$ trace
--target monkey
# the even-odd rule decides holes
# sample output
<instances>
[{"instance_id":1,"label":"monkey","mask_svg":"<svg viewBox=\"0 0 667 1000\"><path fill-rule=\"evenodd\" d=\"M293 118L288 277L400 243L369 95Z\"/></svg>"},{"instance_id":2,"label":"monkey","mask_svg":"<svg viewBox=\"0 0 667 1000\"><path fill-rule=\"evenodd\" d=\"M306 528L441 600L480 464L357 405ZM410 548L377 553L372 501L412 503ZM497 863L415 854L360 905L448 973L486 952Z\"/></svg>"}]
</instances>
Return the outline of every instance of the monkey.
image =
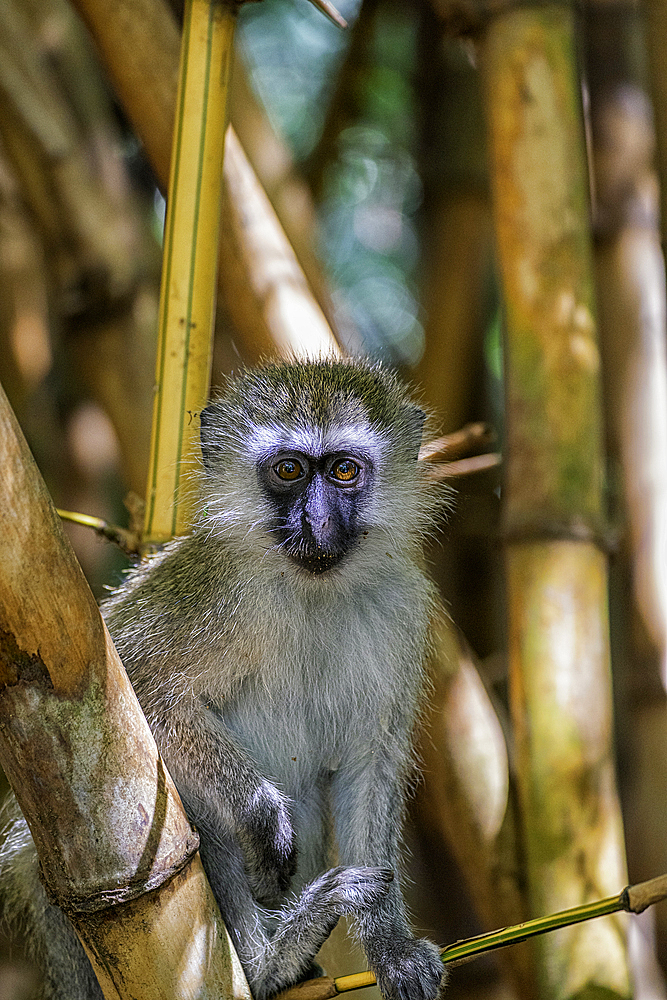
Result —
<instances>
[{"instance_id":1,"label":"monkey","mask_svg":"<svg viewBox=\"0 0 667 1000\"><path fill-rule=\"evenodd\" d=\"M188 816L199 832L201 859L255 999L262 1000L317 972L316 953L341 916L349 915L385 1000L435 1000L444 986L444 969L437 946L411 932L400 885L400 830L407 792L415 767L412 736L424 699L434 588L423 566L422 544L442 502L417 459L425 416L399 378L376 361L326 359L279 361L244 370L228 381L221 396L202 411L198 505L193 530L135 566L101 610ZM37 879L37 862L24 821L16 819L0 853L0 885L6 912L23 912L47 972L47 997L95 1000L102 996L67 919L47 901ZM61 976L65 964L77 964L80 987Z\"/></svg>"}]
</instances>

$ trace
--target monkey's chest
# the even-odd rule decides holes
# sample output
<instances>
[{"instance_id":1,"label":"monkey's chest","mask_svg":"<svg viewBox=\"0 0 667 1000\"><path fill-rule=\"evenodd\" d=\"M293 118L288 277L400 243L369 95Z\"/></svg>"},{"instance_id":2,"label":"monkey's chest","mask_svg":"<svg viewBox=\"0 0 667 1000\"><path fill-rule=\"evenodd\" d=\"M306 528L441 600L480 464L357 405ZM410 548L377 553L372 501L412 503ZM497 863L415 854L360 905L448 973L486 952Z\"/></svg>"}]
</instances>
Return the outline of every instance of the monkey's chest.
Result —
<instances>
[{"instance_id":1,"label":"monkey's chest","mask_svg":"<svg viewBox=\"0 0 667 1000\"><path fill-rule=\"evenodd\" d=\"M232 691L221 692L215 704L224 725L267 777L278 782L287 792L307 784L324 772L355 765L364 755L391 739L390 732L411 727L421 679L424 637L417 612L422 602L409 584L392 578L380 588L361 588L352 600L341 597L306 608L288 601L284 616L267 621L259 632L265 637L253 672ZM411 616L399 614L401 608L412 609Z\"/></svg>"},{"instance_id":2,"label":"monkey's chest","mask_svg":"<svg viewBox=\"0 0 667 1000\"><path fill-rule=\"evenodd\" d=\"M270 688L249 684L237 695L225 702L220 711L224 725L246 751L266 777L278 782L285 790L294 789L324 770L335 770L340 766L342 753L349 753L354 726L348 729L349 712L346 719L338 698L331 699L295 682L288 685Z\"/></svg>"},{"instance_id":3,"label":"monkey's chest","mask_svg":"<svg viewBox=\"0 0 667 1000\"><path fill-rule=\"evenodd\" d=\"M378 726L382 724L377 685L369 681L376 669L373 664L357 662L354 674L340 658L335 663L315 649L307 660L281 661L268 666L260 678L248 678L234 695L226 699L218 711L226 728L255 762L263 774L289 791L313 780L324 771L334 771L363 753Z\"/></svg>"}]
</instances>

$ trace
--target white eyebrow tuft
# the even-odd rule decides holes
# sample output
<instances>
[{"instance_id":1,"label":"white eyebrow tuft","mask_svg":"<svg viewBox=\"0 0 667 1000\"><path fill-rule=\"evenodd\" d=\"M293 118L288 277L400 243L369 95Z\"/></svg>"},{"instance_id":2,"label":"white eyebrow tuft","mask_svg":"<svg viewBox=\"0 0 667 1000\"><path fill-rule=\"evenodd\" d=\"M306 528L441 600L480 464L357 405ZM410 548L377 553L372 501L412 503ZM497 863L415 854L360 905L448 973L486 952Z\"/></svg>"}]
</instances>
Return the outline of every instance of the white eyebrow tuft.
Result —
<instances>
[{"instance_id":1,"label":"white eyebrow tuft","mask_svg":"<svg viewBox=\"0 0 667 1000\"><path fill-rule=\"evenodd\" d=\"M385 438L369 425L350 424L326 429L316 427L293 429L277 424L256 426L245 442L247 450L254 459L259 459L273 452L296 450L315 457L324 454L347 451L372 453L378 455L383 453L386 443Z\"/></svg>"}]
</instances>

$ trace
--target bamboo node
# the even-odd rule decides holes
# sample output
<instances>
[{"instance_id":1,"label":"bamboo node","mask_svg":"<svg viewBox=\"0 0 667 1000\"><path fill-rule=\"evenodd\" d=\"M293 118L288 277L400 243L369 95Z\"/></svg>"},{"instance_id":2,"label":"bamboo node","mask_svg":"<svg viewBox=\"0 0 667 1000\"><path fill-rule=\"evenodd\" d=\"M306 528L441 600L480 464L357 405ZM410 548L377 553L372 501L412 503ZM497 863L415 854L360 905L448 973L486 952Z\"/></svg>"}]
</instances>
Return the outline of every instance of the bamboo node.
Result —
<instances>
[{"instance_id":1,"label":"bamboo node","mask_svg":"<svg viewBox=\"0 0 667 1000\"><path fill-rule=\"evenodd\" d=\"M526 544L555 541L570 541L591 543L607 554L616 551L618 547L618 539L616 533L610 530L579 522L555 519L533 520L514 525L508 525L501 531L502 539L505 544Z\"/></svg>"}]
</instances>

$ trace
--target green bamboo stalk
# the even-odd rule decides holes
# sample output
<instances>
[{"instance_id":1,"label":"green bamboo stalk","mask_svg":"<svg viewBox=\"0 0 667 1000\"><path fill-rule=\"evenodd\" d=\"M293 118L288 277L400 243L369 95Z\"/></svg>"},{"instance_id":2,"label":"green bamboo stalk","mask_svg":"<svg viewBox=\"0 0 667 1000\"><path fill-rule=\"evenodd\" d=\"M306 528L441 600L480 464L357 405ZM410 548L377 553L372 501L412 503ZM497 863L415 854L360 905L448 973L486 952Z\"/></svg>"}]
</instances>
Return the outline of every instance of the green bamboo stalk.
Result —
<instances>
[{"instance_id":1,"label":"green bamboo stalk","mask_svg":"<svg viewBox=\"0 0 667 1000\"><path fill-rule=\"evenodd\" d=\"M440 950L444 965L452 966L465 963L485 953L517 944L552 931L620 912L639 914L652 905L667 898L667 875L662 875L645 882L627 886L619 893L599 900L456 942ZM280 1000L328 1000L343 993L371 986L377 982L373 972L366 971L335 978L325 976L303 982L279 995Z\"/></svg>"},{"instance_id":2,"label":"green bamboo stalk","mask_svg":"<svg viewBox=\"0 0 667 1000\"><path fill-rule=\"evenodd\" d=\"M443 963L451 966L464 963L483 954L523 942L532 938L560 929L619 912L640 913L649 906L667 897L667 876L663 875L649 881L632 886L627 886L617 894L551 914L453 943L440 951ZM336 978L334 982L337 992L341 993L371 985L376 981L372 972L365 972Z\"/></svg>"},{"instance_id":3,"label":"green bamboo stalk","mask_svg":"<svg viewBox=\"0 0 667 1000\"><path fill-rule=\"evenodd\" d=\"M163 260L155 398L144 533L145 542L162 542L189 529L192 519L192 499L186 484L198 455L199 417L209 394L222 184L222 169L229 76L237 6L232 0L187 0L185 11Z\"/></svg>"},{"instance_id":4,"label":"green bamboo stalk","mask_svg":"<svg viewBox=\"0 0 667 1000\"><path fill-rule=\"evenodd\" d=\"M516 738L518 781L532 912L548 912L585 904L626 880L622 828L613 772L606 559L598 544L604 531L599 359L588 222L587 174L578 77L575 64L573 12L565 5L504 11L489 22L480 51L490 143L496 237L506 313L507 451L505 505L511 708ZM616 919L571 927L562 937L541 939L538 974L543 998L628 997L630 989L623 923Z\"/></svg>"}]
</instances>

